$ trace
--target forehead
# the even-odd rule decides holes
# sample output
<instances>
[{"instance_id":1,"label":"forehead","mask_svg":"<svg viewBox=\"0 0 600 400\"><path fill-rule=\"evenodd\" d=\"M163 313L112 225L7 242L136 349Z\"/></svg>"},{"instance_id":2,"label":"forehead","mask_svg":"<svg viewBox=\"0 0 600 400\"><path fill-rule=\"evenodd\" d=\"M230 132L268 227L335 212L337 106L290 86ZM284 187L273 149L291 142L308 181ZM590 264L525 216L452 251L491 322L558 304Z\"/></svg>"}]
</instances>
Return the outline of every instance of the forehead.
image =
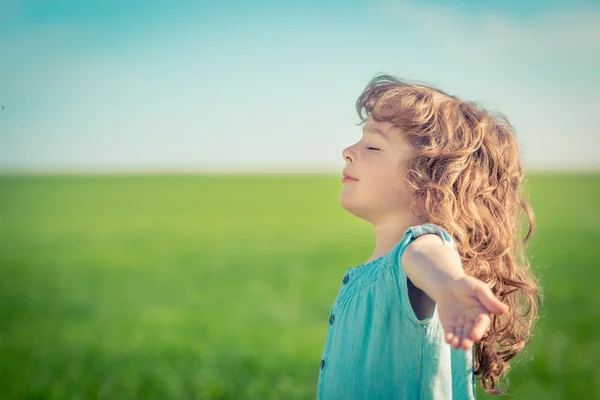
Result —
<instances>
[{"instance_id":1,"label":"forehead","mask_svg":"<svg viewBox=\"0 0 600 400\"><path fill-rule=\"evenodd\" d=\"M387 140L393 143L399 143L403 141L403 136L401 130L390 122L385 121L383 122L378 122L374 120L370 115L363 127L364 134L369 133L378 135L382 136Z\"/></svg>"}]
</instances>

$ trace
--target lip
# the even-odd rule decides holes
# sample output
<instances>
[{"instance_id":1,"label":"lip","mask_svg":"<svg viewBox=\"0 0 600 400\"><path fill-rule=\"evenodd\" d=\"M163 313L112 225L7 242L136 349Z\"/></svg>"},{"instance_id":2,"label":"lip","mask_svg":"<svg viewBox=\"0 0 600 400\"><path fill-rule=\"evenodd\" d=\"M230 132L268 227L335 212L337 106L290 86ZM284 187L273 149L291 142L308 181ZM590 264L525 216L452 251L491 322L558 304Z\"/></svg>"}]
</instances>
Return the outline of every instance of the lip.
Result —
<instances>
[{"instance_id":1,"label":"lip","mask_svg":"<svg viewBox=\"0 0 600 400\"><path fill-rule=\"evenodd\" d=\"M352 176L345 173L344 172L342 179L342 183L347 182L353 182L358 181L358 179Z\"/></svg>"}]
</instances>

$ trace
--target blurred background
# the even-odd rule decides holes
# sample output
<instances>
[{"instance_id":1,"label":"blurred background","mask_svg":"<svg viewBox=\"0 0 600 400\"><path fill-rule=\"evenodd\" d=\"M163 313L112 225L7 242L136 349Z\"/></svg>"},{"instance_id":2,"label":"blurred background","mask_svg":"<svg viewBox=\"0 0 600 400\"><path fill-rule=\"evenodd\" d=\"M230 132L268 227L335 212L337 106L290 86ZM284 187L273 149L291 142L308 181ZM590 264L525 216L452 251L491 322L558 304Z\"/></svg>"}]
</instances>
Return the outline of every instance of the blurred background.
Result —
<instances>
[{"instance_id":1,"label":"blurred background","mask_svg":"<svg viewBox=\"0 0 600 400\"><path fill-rule=\"evenodd\" d=\"M513 365L508 392L515 399L600 398L599 338L600 300L596 286L600 256L600 130L597 120L600 103L600 3L592 0L549 1L234 1L3 0L0 11L0 399L314 399L329 311L346 268L362 263L372 252L374 237L371 227L338 207L343 149L362 136L354 104L363 87L380 72L433 86L506 115L516 130L526 174L524 189L536 212L537 231L527 247L530 261L542 285L545 302L532 342Z\"/></svg>"}]
</instances>

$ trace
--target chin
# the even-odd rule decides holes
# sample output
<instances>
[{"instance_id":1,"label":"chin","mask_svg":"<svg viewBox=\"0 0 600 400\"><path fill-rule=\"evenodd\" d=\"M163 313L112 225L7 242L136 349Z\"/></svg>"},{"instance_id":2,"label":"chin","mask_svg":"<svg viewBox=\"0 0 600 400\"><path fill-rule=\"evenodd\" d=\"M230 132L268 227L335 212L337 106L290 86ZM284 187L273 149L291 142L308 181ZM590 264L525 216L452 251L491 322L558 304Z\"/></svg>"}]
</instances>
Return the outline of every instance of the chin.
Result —
<instances>
[{"instance_id":1,"label":"chin","mask_svg":"<svg viewBox=\"0 0 600 400\"><path fill-rule=\"evenodd\" d=\"M362 212L361 208L357 202L353 199L346 195L345 196L343 192L339 197L338 201L342 208L354 215L360 218L364 218L364 212Z\"/></svg>"},{"instance_id":2,"label":"chin","mask_svg":"<svg viewBox=\"0 0 600 400\"><path fill-rule=\"evenodd\" d=\"M350 195L343 190L342 191L339 196L338 201L341 206L345 209L349 211L350 208L352 208L352 204L353 202Z\"/></svg>"}]
</instances>

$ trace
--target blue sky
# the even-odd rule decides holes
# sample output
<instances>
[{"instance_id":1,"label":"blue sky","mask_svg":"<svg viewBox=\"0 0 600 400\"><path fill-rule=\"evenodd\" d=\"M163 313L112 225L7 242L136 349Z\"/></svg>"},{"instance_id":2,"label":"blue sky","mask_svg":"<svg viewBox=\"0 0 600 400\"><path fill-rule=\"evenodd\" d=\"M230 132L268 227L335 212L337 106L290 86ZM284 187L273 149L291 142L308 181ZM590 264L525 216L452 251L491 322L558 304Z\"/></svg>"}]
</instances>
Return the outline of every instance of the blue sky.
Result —
<instances>
[{"instance_id":1,"label":"blue sky","mask_svg":"<svg viewBox=\"0 0 600 400\"><path fill-rule=\"evenodd\" d=\"M600 4L596 1L485 1L304 1L300 2L268 1L160 1L68 0L6 1L0 5L0 103L6 107L0 111L0 170L89 171L301 170L310 171L336 171L343 166L341 150L361 137L353 104L365 84L377 73L384 72L438 87L463 99L479 101L486 108L504 113L516 128L526 169L600 169L600 124L596 121L600 108Z\"/></svg>"}]
</instances>

